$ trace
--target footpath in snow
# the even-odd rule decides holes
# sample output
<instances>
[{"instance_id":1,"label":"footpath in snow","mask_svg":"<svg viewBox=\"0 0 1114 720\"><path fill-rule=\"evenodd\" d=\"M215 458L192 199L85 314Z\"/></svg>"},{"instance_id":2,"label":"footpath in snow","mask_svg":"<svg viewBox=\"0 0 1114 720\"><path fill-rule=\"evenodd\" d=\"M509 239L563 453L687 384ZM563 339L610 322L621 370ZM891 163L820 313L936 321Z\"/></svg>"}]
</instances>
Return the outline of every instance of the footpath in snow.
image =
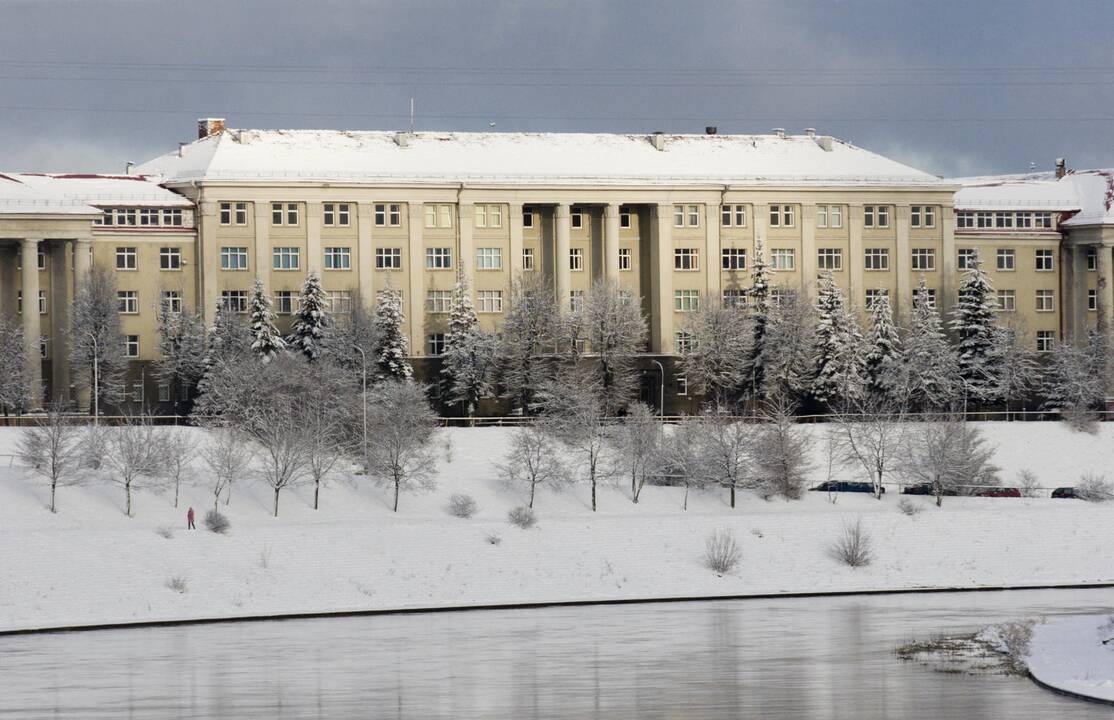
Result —
<instances>
[{"instance_id":1,"label":"footpath in snow","mask_svg":"<svg viewBox=\"0 0 1114 720\"><path fill-rule=\"evenodd\" d=\"M311 485L283 492L279 518L271 518L272 491L259 483L236 483L226 512L233 526L227 535L185 530L186 508L192 506L200 519L214 502L206 479L183 489L180 508L172 507L172 494L149 491L136 495L134 518L123 515L123 492L118 486L92 482L58 490L58 514L47 511L48 487L0 456L0 630L281 614L428 608L523 603L818 592L1094 583L1114 583L1114 503L1096 504L1073 500L998 498L946 498L941 510L927 497L911 497L924 511L911 517L898 512L896 491L879 501L862 494L841 494L833 505L826 493L808 493L801 501L765 500L744 492L735 511L728 507L726 490L693 493L683 511L683 488L647 486L637 506L621 483L601 490L598 513L591 512L587 485L538 493L536 527L524 531L508 523L507 511L525 502L523 491L504 487L495 466L505 452L511 429L448 429L438 436L439 485L435 491L402 495L399 513L390 512L390 493L365 479L332 481L322 490L320 511L313 511ZM1104 425L1098 435L1076 434L1053 423L983 423L1008 485L1022 468L1032 470L1045 486L1072 485L1083 473L1107 470L1114 450L1114 426ZM870 566L853 569L833 561L828 549L848 522L858 519L872 537L876 557ZM743 553L737 569L721 578L704 566L705 539L721 527L732 531ZM450 495L471 494L480 509L470 520L450 516L447 507ZM18 430L0 429L0 455L15 452ZM819 447L814 482L826 479Z\"/></svg>"},{"instance_id":2,"label":"footpath in snow","mask_svg":"<svg viewBox=\"0 0 1114 720\"><path fill-rule=\"evenodd\" d=\"M1114 617L1105 614L1078 616L1053 620L1034 627L1028 659L1029 672L1039 683L1058 691L1104 701L1114 704L1114 639Z\"/></svg>"}]
</instances>

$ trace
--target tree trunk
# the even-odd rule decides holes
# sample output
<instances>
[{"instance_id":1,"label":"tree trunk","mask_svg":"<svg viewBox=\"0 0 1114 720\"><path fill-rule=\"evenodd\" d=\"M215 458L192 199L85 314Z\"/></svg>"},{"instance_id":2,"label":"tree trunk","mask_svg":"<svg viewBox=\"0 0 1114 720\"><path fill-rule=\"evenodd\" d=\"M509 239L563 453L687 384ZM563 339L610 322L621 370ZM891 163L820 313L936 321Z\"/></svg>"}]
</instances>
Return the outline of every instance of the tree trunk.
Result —
<instances>
[{"instance_id":1,"label":"tree trunk","mask_svg":"<svg viewBox=\"0 0 1114 720\"><path fill-rule=\"evenodd\" d=\"M56 481L52 481L51 486L50 506L50 510L52 513L56 513L55 495L56 497Z\"/></svg>"},{"instance_id":2,"label":"tree trunk","mask_svg":"<svg viewBox=\"0 0 1114 720\"><path fill-rule=\"evenodd\" d=\"M214 513L219 513L219 503L220 493L219 491L215 494L214 501Z\"/></svg>"},{"instance_id":3,"label":"tree trunk","mask_svg":"<svg viewBox=\"0 0 1114 720\"><path fill-rule=\"evenodd\" d=\"M131 484L130 480L125 483L126 499L126 516L131 517L132 496L131 493Z\"/></svg>"},{"instance_id":4,"label":"tree trunk","mask_svg":"<svg viewBox=\"0 0 1114 720\"><path fill-rule=\"evenodd\" d=\"M275 486L274 491L274 517L278 517L279 500L280 488Z\"/></svg>"},{"instance_id":5,"label":"tree trunk","mask_svg":"<svg viewBox=\"0 0 1114 720\"><path fill-rule=\"evenodd\" d=\"M225 493L226 507L230 506L230 497L232 484L231 479L227 485Z\"/></svg>"},{"instance_id":6,"label":"tree trunk","mask_svg":"<svg viewBox=\"0 0 1114 720\"><path fill-rule=\"evenodd\" d=\"M179 496L180 480L176 475L175 482L175 488L174 507L178 509L179 501Z\"/></svg>"},{"instance_id":7,"label":"tree trunk","mask_svg":"<svg viewBox=\"0 0 1114 720\"><path fill-rule=\"evenodd\" d=\"M730 506L733 510L736 506L736 488L734 482L730 482Z\"/></svg>"},{"instance_id":8,"label":"tree trunk","mask_svg":"<svg viewBox=\"0 0 1114 720\"><path fill-rule=\"evenodd\" d=\"M689 487L686 482L684 493L683 506L683 510L687 511L687 502L689 491Z\"/></svg>"},{"instance_id":9,"label":"tree trunk","mask_svg":"<svg viewBox=\"0 0 1114 720\"><path fill-rule=\"evenodd\" d=\"M314 500L313 509L315 510L319 509L319 498L320 478L316 479L315 478Z\"/></svg>"},{"instance_id":10,"label":"tree trunk","mask_svg":"<svg viewBox=\"0 0 1114 720\"><path fill-rule=\"evenodd\" d=\"M535 496L536 486L536 482L532 481L531 483L530 494L528 506L531 510L532 508Z\"/></svg>"},{"instance_id":11,"label":"tree trunk","mask_svg":"<svg viewBox=\"0 0 1114 720\"><path fill-rule=\"evenodd\" d=\"M393 511L397 513L398 507L400 487L400 479L396 477L394 484L394 494Z\"/></svg>"}]
</instances>

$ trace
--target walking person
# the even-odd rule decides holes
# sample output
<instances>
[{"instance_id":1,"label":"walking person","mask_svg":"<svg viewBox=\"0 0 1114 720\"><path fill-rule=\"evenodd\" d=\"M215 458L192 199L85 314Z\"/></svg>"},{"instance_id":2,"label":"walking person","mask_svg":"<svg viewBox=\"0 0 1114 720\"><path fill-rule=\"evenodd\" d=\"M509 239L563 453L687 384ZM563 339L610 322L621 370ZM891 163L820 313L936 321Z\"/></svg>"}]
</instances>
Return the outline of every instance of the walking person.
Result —
<instances>
[{"instance_id":1,"label":"walking person","mask_svg":"<svg viewBox=\"0 0 1114 720\"><path fill-rule=\"evenodd\" d=\"M194 510L192 506L188 508L187 515L187 523L188 529L195 529L195 515Z\"/></svg>"}]
</instances>

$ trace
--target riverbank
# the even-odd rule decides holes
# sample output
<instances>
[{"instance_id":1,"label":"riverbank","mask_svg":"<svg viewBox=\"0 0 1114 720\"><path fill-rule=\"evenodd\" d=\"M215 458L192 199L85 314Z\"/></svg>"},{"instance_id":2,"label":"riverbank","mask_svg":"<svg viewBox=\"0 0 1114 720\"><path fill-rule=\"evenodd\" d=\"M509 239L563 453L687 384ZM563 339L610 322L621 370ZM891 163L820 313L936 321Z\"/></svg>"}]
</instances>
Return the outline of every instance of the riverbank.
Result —
<instances>
[{"instance_id":1,"label":"riverbank","mask_svg":"<svg viewBox=\"0 0 1114 720\"><path fill-rule=\"evenodd\" d=\"M939 510L926 498L910 498L925 509L911 518L898 511L896 492L879 501L864 495L809 493L801 502L765 501L745 492L733 511L723 491L691 494L686 512L682 488L647 487L636 506L622 486L601 489L597 514L590 511L587 486L541 491L535 505L539 524L525 531L507 523L506 511L522 503L522 493L503 486L492 463L502 458L509 430L489 428L447 430L439 442L439 487L433 492L402 495L399 513L391 513L385 488L337 480L322 490L320 511L312 510L312 486L283 492L279 518L270 517L271 489L254 484L235 485L227 512L233 526L227 535L185 530L185 507L193 506L200 517L213 502L205 485L185 487L177 510L166 493L138 493L133 519L122 515L123 493L117 486L93 483L59 489L57 515L45 510L48 490L17 468L0 468L0 630L276 615L569 602L947 588L1083 585L1114 582L1108 549L1114 541L1114 505L1050 499L948 498ZM1032 469L1045 484L1072 484L1082 472L1100 471L1108 464L1114 437L1106 425L1098 436L1072 434L1050 423L986 424L1007 483L1020 468ZM847 522L860 518L873 539L875 560L855 570L835 562L827 551ZM704 540L719 528L728 528L739 544L742 558L736 570L721 577L704 567ZM470 520L448 515L448 498L457 492L472 495L479 509ZM0 430L0 453L12 452L18 432Z\"/></svg>"},{"instance_id":2,"label":"riverbank","mask_svg":"<svg viewBox=\"0 0 1114 720\"><path fill-rule=\"evenodd\" d=\"M1114 619L1109 613L1056 619L1035 626L1029 649L1028 664L1030 676L1039 684L1054 691L1107 703L1114 705L1114 643L1103 642L1114 638Z\"/></svg>"}]
</instances>

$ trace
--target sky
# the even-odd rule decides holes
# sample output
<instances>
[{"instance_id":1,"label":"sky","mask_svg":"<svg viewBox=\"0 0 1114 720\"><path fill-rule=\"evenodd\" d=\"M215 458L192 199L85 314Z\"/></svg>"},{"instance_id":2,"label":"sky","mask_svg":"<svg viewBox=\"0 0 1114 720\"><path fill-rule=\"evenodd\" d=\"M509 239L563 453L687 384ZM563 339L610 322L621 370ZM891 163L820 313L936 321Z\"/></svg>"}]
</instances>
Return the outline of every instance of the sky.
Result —
<instances>
[{"instance_id":1,"label":"sky","mask_svg":"<svg viewBox=\"0 0 1114 720\"><path fill-rule=\"evenodd\" d=\"M954 176L1050 169L1058 156L1077 169L1114 166L1114 42L1114 3L1109 0L688 0L542 1L394 0L390 2L342 0L0 0L0 171L122 172L127 161L141 162L196 138L197 117L226 117L230 128L407 129L413 97L415 130L698 132L713 124L723 133L801 132L809 126L936 174Z\"/></svg>"}]
</instances>

